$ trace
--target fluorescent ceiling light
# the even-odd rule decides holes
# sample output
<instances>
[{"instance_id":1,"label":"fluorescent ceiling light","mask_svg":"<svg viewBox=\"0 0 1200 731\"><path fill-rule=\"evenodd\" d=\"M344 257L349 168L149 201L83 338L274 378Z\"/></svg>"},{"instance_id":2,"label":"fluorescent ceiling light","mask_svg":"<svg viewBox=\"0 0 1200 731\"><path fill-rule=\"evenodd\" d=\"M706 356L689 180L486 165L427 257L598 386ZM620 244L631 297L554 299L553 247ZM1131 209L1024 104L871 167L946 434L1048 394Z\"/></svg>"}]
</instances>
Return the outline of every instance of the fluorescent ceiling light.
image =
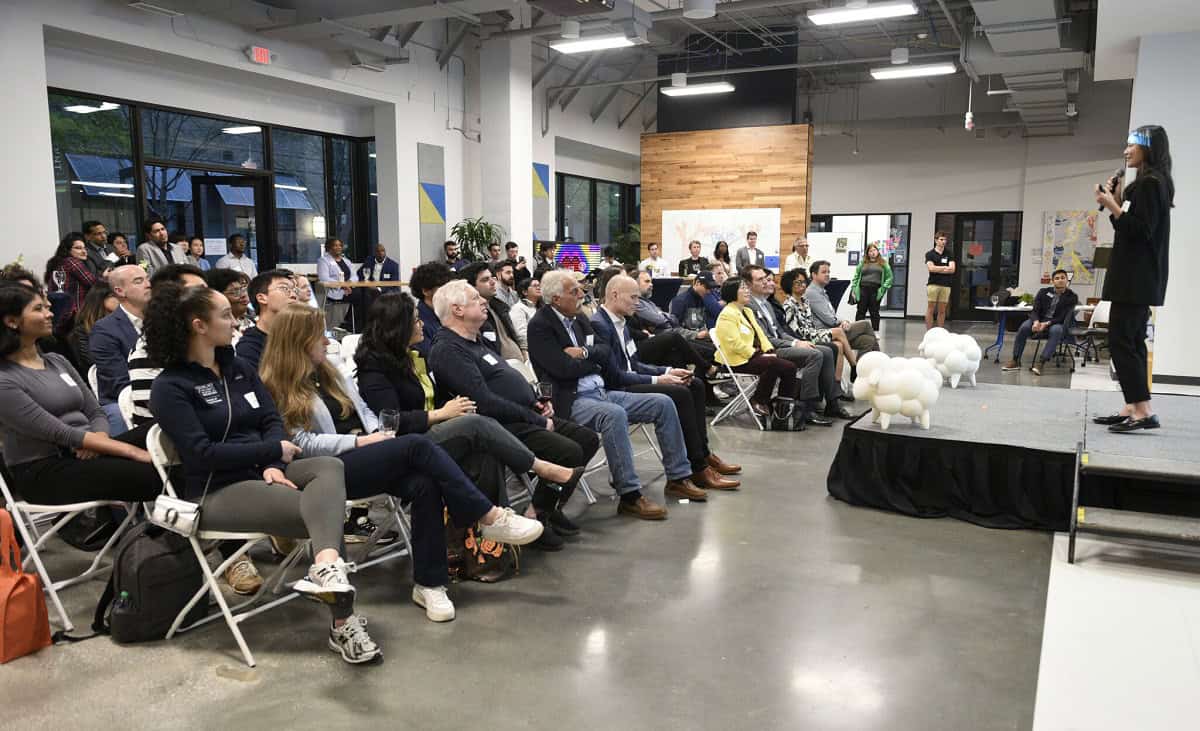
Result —
<instances>
[{"instance_id":1,"label":"fluorescent ceiling light","mask_svg":"<svg viewBox=\"0 0 1200 731\"><path fill-rule=\"evenodd\" d=\"M874 68L869 71L872 77L877 80L920 77L953 74L958 70L953 62L944 62L921 65L904 65L892 67Z\"/></svg>"},{"instance_id":2,"label":"fluorescent ceiling light","mask_svg":"<svg viewBox=\"0 0 1200 731\"><path fill-rule=\"evenodd\" d=\"M128 7L167 17L178 17L183 15L183 13L174 9L157 3L144 0L135 0L128 3Z\"/></svg>"},{"instance_id":3,"label":"fluorescent ceiling light","mask_svg":"<svg viewBox=\"0 0 1200 731\"><path fill-rule=\"evenodd\" d=\"M373 159L377 158L377 154L375 153L369 153L369 158Z\"/></svg>"},{"instance_id":4,"label":"fluorescent ceiling light","mask_svg":"<svg viewBox=\"0 0 1200 731\"><path fill-rule=\"evenodd\" d=\"M903 0L898 2L885 2L869 4L863 7L840 7L808 10L807 15L809 21L815 25L824 25L860 22L913 15L918 13L914 3L909 0Z\"/></svg>"},{"instance_id":5,"label":"fluorescent ceiling light","mask_svg":"<svg viewBox=\"0 0 1200 731\"><path fill-rule=\"evenodd\" d=\"M117 197L128 198L135 198L134 194L128 193L121 193L106 191L99 191L97 194L101 196Z\"/></svg>"},{"instance_id":6,"label":"fluorescent ceiling light","mask_svg":"<svg viewBox=\"0 0 1200 731\"><path fill-rule=\"evenodd\" d=\"M581 38L577 40L561 40L551 41L549 47L563 54L581 53L607 49L627 47L635 45L634 41L628 38L623 34L611 34L613 35L596 36Z\"/></svg>"},{"instance_id":7,"label":"fluorescent ceiling light","mask_svg":"<svg viewBox=\"0 0 1200 731\"><path fill-rule=\"evenodd\" d=\"M691 84L683 87L669 86L665 86L660 89L661 93L670 96L687 96L733 92L735 88L731 83L724 81L698 84Z\"/></svg>"},{"instance_id":8,"label":"fluorescent ceiling light","mask_svg":"<svg viewBox=\"0 0 1200 731\"><path fill-rule=\"evenodd\" d=\"M261 127L257 126L234 126L221 129L224 134L236 135L252 134L261 132Z\"/></svg>"},{"instance_id":9,"label":"fluorescent ceiling light","mask_svg":"<svg viewBox=\"0 0 1200 731\"><path fill-rule=\"evenodd\" d=\"M111 111L119 108L119 105L111 102L102 102L100 105L95 107L86 105L73 105L64 107L64 111L80 114L88 114L103 111Z\"/></svg>"},{"instance_id":10,"label":"fluorescent ceiling light","mask_svg":"<svg viewBox=\"0 0 1200 731\"><path fill-rule=\"evenodd\" d=\"M102 188L127 189L131 189L135 186L131 183L122 183L100 182L90 181L72 180L70 184Z\"/></svg>"},{"instance_id":11,"label":"fluorescent ceiling light","mask_svg":"<svg viewBox=\"0 0 1200 731\"><path fill-rule=\"evenodd\" d=\"M276 188L297 191L307 191L307 187L301 186L292 185L284 184L279 184L277 183L273 186Z\"/></svg>"}]
</instances>

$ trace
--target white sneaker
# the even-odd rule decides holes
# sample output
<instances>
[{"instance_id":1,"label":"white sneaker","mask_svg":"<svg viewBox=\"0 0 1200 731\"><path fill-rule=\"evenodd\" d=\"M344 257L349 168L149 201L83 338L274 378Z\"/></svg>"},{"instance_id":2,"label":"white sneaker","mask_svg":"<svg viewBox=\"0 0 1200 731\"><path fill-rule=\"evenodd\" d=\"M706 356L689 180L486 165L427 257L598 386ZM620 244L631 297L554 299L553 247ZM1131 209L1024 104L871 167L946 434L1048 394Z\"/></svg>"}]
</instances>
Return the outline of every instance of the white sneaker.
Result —
<instances>
[{"instance_id":1,"label":"white sneaker","mask_svg":"<svg viewBox=\"0 0 1200 731\"><path fill-rule=\"evenodd\" d=\"M416 584L413 589L412 598L415 603L426 610L427 618L434 622L446 622L455 619L455 608L447 594L446 587L442 586L434 587L428 587Z\"/></svg>"},{"instance_id":2,"label":"white sneaker","mask_svg":"<svg viewBox=\"0 0 1200 731\"><path fill-rule=\"evenodd\" d=\"M348 579L348 565L340 558L333 562L322 562L314 563L310 568L306 577L298 581L293 585L293 589L298 592L315 596L329 604L335 599L334 594L352 593L356 591Z\"/></svg>"},{"instance_id":3,"label":"white sneaker","mask_svg":"<svg viewBox=\"0 0 1200 731\"><path fill-rule=\"evenodd\" d=\"M380 649L367 633L365 628L367 623L366 619L358 615L350 615L342 626L338 627L331 626L328 641L328 646L332 651L340 653L344 661L353 664L360 664L372 662L377 660L381 661L383 656Z\"/></svg>"},{"instance_id":4,"label":"white sneaker","mask_svg":"<svg viewBox=\"0 0 1200 731\"><path fill-rule=\"evenodd\" d=\"M482 537L500 543L519 546L531 543L539 538L543 531L543 526L540 521L518 515L510 508L504 508L502 515L490 525L482 525L481 530Z\"/></svg>"}]
</instances>

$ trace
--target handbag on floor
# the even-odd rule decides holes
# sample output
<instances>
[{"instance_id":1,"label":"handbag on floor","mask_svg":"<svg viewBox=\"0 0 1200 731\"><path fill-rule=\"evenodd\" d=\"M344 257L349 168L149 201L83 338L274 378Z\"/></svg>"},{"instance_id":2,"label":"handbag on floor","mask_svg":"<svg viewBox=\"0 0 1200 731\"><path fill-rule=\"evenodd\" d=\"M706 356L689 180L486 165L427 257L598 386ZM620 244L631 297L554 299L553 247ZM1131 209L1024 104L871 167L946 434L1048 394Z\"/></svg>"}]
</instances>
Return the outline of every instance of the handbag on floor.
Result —
<instances>
[{"instance_id":1,"label":"handbag on floor","mask_svg":"<svg viewBox=\"0 0 1200 731\"><path fill-rule=\"evenodd\" d=\"M461 528L455 526L444 510L444 517L450 573L452 577L461 580L465 579L488 583L494 583L508 579L519 572L519 548L480 538L477 525Z\"/></svg>"},{"instance_id":2,"label":"handbag on floor","mask_svg":"<svg viewBox=\"0 0 1200 731\"><path fill-rule=\"evenodd\" d=\"M22 569L21 551L15 539L12 517L6 509L0 509L0 664L35 652L51 644L51 638L47 607L41 582L37 575L25 573Z\"/></svg>"}]
</instances>

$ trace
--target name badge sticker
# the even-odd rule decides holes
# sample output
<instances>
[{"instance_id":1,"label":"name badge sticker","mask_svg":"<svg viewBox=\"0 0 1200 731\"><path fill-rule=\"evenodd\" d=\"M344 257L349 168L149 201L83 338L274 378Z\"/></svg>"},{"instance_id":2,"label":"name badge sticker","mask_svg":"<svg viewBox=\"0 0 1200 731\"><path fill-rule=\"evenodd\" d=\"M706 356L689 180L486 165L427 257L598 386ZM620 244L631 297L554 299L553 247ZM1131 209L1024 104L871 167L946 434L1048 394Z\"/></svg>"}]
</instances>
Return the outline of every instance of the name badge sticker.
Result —
<instances>
[{"instance_id":1,"label":"name badge sticker","mask_svg":"<svg viewBox=\"0 0 1200 731\"><path fill-rule=\"evenodd\" d=\"M1127 200L1122 203L1121 210L1124 212L1129 212L1131 205L1131 200Z\"/></svg>"},{"instance_id":2,"label":"name badge sticker","mask_svg":"<svg viewBox=\"0 0 1200 731\"><path fill-rule=\"evenodd\" d=\"M484 362L488 363L488 364L493 366L498 365L498 361L493 355L489 354L485 354L483 357Z\"/></svg>"},{"instance_id":3,"label":"name badge sticker","mask_svg":"<svg viewBox=\"0 0 1200 731\"><path fill-rule=\"evenodd\" d=\"M78 388L78 386L74 380L66 373L59 373L60 378L69 386L73 388Z\"/></svg>"},{"instance_id":4,"label":"name badge sticker","mask_svg":"<svg viewBox=\"0 0 1200 731\"><path fill-rule=\"evenodd\" d=\"M103 257L108 261L114 263L118 261L120 257L113 252L109 252Z\"/></svg>"},{"instance_id":5,"label":"name badge sticker","mask_svg":"<svg viewBox=\"0 0 1200 731\"><path fill-rule=\"evenodd\" d=\"M634 340L630 339L626 344L626 352L628 356L632 358L636 354L637 350L637 346Z\"/></svg>"},{"instance_id":6,"label":"name badge sticker","mask_svg":"<svg viewBox=\"0 0 1200 731\"><path fill-rule=\"evenodd\" d=\"M495 342L497 338L496 332L492 331L484 331L482 334L484 338L490 341Z\"/></svg>"},{"instance_id":7,"label":"name badge sticker","mask_svg":"<svg viewBox=\"0 0 1200 731\"><path fill-rule=\"evenodd\" d=\"M743 324L739 326L742 333L746 335L750 335L751 334L751 330L750 329L747 325Z\"/></svg>"},{"instance_id":8,"label":"name badge sticker","mask_svg":"<svg viewBox=\"0 0 1200 731\"><path fill-rule=\"evenodd\" d=\"M245 400L249 403L252 409L258 409L260 406L256 394L252 392L249 392L244 395Z\"/></svg>"},{"instance_id":9,"label":"name badge sticker","mask_svg":"<svg viewBox=\"0 0 1200 731\"><path fill-rule=\"evenodd\" d=\"M392 277L390 273L383 273L382 278L384 280L388 280Z\"/></svg>"},{"instance_id":10,"label":"name badge sticker","mask_svg":"<svg viewBox=\"0 0 1200 731\"><path fill-rule=\"evenodd\" d=\"M586 346L591 348L594 344L594 334L588 334L585 339Z\"/></svg>"}]
</instances>

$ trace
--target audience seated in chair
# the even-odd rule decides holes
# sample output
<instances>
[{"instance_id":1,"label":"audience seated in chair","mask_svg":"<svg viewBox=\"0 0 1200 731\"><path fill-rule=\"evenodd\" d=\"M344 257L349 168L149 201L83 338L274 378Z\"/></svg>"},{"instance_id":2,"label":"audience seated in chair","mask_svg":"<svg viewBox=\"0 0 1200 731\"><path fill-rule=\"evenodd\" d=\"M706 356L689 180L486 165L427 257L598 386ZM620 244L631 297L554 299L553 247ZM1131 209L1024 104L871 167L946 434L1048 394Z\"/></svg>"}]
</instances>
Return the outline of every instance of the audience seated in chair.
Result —
<instances>
[{"instance_id":1,"label":"audience seated in chair","mask_svg":"<svg viewBox=\"0 0 1200 731\"><path fill-rule=\"evenodd\" d=\"M1046 339L1045 346L1030 368L1033 373L1040 376L1044 361L1053 356L1066 335L1073 321L1075 308L1078 304L1078 296L1070 289L1067 271L1058 268L1052 275L1052 286L1043 288L1036 294L1029 318L1021 324L1014 341L1012 358L1001 368L1005 371L1017 370L1027 341L1030 337Z\"/></svg>"},{"instance_id":2,"label":"audience seated in chair","mask_svg":"<svg viewBox=\"0 0 1200 731\"><path fill-rule=\"evenodd\" d=\"M214 531L262 532L290 538L310 538L315 561L295 589L329 605L332 617L327 644L349 663L373 662L382 653L366 632L364 620L353 612L354 590L348 579L348 567L340 555L346 492L342 462L329 456L297 459L301 449L290 440L270 395L252 366L235 357L231 345L236 320L226 296L210 288L184 288L171 283L156 291L146 314L146 336L149 358L165 367L151 388L151 411L180 454L184 476L180 497L203 502L199 528Z\"/></svg>"},{"instance_id":3,"label":"audience seated in chair","mask_svg":"<svg viewBox=\"0 0 1200 731\"><path fill-rule=\"evenodd\" d=\"M498 281L494 274L491 266L482 262L475 262L463 268L460 272L461 279L471 285L485 301L487 317L481 329L481 335L484 341L488 345L504 360L512 359L523 360L524 356L516 335L516 329L511 319L509 306L496 296Z\"/></svg>"},{"instance_id":4,"label":"audience seated in chair","mask_svg":"<svg viewBox=\"0 0 1200 731\"><path fill-rule=\"evenodd\" d=\"M825 328L841 327L855 352L861 353L879 350L878 340L869 320L859 320L852 323L838 318L835 310L825 289L831 279L828 261L818 260L810 268L810 280L805 297L812 313L815 324Z\"/></svg>"},{"instance_id":5,"label":"audience seated in chair","mask_svg":"<svg viewBox=\"0 0 1200 731\"><path fill-rule=\"evenodd\" d=\"M256 368L259 366L274 319L290 304L298 302L293 275L289 270L276 269L261 273L252 280L248 289L248 294L258 315L255 325L245 330L236 345L236 355Z\"/></svg>"},{"instance_id":6,"label":"audience seated in chair","mask_svg":"<svg viewBox=\"0 0 1200 731\"><path fill-rule=\"evenodd\" d=\"M637 272L636 278L639 289L637 308L632 324L635 331L640 330L650 337L639 338L639 349L644 362L680 368L692 367L697 375L703 379L717 373L713 363L715 350L706 328L694 329L683 326L680 321L662 310L650 299L653 289L653 280L647 272Z\"/></svg>"},{"instance_id":7,"label":"audience seated in chair","mask_svg":"<svg viewBox=\"0 0 1200 731\"><path fill-rule=\"evenodd\" d=\"M692 468L691 480L698 488L720 490L736 490L741 483L722 476L740 472L739 466L726 463L710 451L705 414L705 385L688 370L643 364L638 357L638 348L626 321L636 310L639 298L638 282L622 274L608 281L605 292L605 303L590 319L597 341L607 347L609 358L602 370L605 388L611 391L626 391L632 393L658 393L668 396L674 404L683 430L688 459ZM706 500L703 494L692 499Z\"/></svg>"},{"instance_id":8,"label":"audience seated in chair","mask_svg":"<svg viewBox=\"0 0 1200 731\"><path fill-rule=\"evenodd\" d=\"M794 269L783 274L781 284L788 295L782 306L783 324L786 330L799 339L812 343L822 350L827 362L823 366L831 366L826 373L824 367L821 376L822 394L826 399L827 409L832 407L835 413L829 414L843 418L851 418L850 414L836 404L836 399L842 395L841 378L847 361L850 365L852 382L856 377L857 356L842 328L826 328L816 325L806 295L810 279L803 269Z\"/></svg>"},{"instance_id":9,"label":"audience seated in chair","mask_svg":"<svg viewBox=\"0 0 1200 731\"><path fill-rule=\"evenodd\" d=\"M678 415L670 398L661 394L637 394L620 391L606 391L601 373L609 357L608 347L597 340L588 320L578 316L583 289L572 273L554 270L546 273L542 280L545 305L531 320L529 326L530 357L538 377L553 384L554 411L600 432L615 490L621 496L617 512L648 520L661 520L667 518L667 509L641 494L642 485L634 468L632 447L628 431L630 423L654 423L668 482L666 495L692 495L699 491L689 479L692 471L688 462Z\"/></svg>"},{"instance_id":10,"label":"audience seated in chair","mask_svg":"<svg viewBox=\"0 0 1200 731\"><path fill-rule=\"evenodd\" d=\"M593 431L570 421L556 412L549 399L541 402L523 375L494 353L481 337L485 305L477 290L462 282L449 284L438 293L434 303L445 326L433 343L429 362L437 378L440 398L466 397L475 405L479 413L497 421L540 459L574 468L584 468L599 449L599 439ZM560 535L577 535L581 529L562 512L576 483L562 484L542 479L534 491L532 501L535 513L547 527L538 546L551 548Z\"/></svg>"},{"instance_id":11,"label":"audience seated in chair","mask_svg":"<svg viewBox=\"0 0 1200 731\"><path fill-rule=\"evenodd\" d=\"M456 271L451 270L446 264L439 262L428 262L417 267L411 277L410 288L414 296L419 299L417 306L418 314L423 324L425 338L414 347L422 357L428 359L433 339L442 327L433 309L433 296L441 286L457 278Z\"/></svg>"},{"instance_id":12,"label":"audience seated in chair","mask_svg":"<svg viewBox=\"0 0 1200 731\"><path fill-rule=\"evenodd\" d=\"M149 276L142 267L126 265L112 269L108 280L119 302L118 308L95 323L89 338L89 349L97 369L98 399L110 422L110 434L121 434L126 428L117 403L117 395L129 382L127 359L136 344L141 331L145 309L150 298Z\"/></svg>"},{"instance_id":13,"label":"audience seated in chair","mask_svg":"<svg viewBox=\"0 0 1200 731\"><path fill-rule=\"evenodd\" d=\"M90 333L96 322L116 309L119 302L110 286L102 281L93 286L85 298L82 306L76 315L68 340L77 370L85 373L93 365L89 345Z\"/></svg>"},{"instance_id":14,"label":"audience seated in chair","mask_svg":"<svg viewBox=\"0 0 1200 731\"><path fill-rule=\"evenodd\" d=\"M385 493L411 503L414 587L411 598L433 622L454 620L455 608L445 592L449 580L443 510L458 525L482 524L481 537L519 546L533 541L542 533L541 525L497 507L474 486L452 456L422 434L397 435L380 432L378 418L362 399L354 385L326 360L326 322L321 312L295 302L274 316L272 336L264 353L260 369L263 382L275 400L286 430L306 457L335 456L344 464L347 498L354 500ZM531 454L497 425L496 429L529 457L523 468L537 468ZM560 468L555 476L569 479L572 470ZM553 470L543 464L544 472L553 474Z\"/></svg>"},{"instance_id":15,"label":"audience seated in chair","mask_svg":"<svg viewBox=\"0 0 1200 731\"><path fill-rule=\"evenodd\" d=\"M528 361L528 349L527 332L528 322L541 306L541 284L540 280L527 277L517 282L516 289L520 299L510 310L510 315L522 353L522 360Z\"/></svg>"},{"instance_id":16,"label":"audience seated in chair","mask_svg":"<svg viewBox=\"0 0 1200 731\"><path fill-rule=\"evenodd\" d=\"M763 419L771 418L772 393L778 383L779 398L795 400L797 396L798 380L796 363L779 355L749 305L751 300L750 286L743 278L729 278L721 288L721 298L728 303L718 319L714 334L720 347L717 357L720 362L728 364L734 372L758 375L756 390L750 400L755 415Z\"/></svg>"},{"instance_id":17,"label":"audience seated in chair","mask_svg":"<svg viewBox=\"0 0 1200 731\"><path fill-rule=\"evenodd\" d=\"M222 292L230 302L235 319L235 328L234 345L238 342L244 332L254 326L254 313L250 306L250 298L248 292L250 277L235 269L221 268L214 268L204 274L206 282L210 288Z\"/></svg>"}]
</instances>

